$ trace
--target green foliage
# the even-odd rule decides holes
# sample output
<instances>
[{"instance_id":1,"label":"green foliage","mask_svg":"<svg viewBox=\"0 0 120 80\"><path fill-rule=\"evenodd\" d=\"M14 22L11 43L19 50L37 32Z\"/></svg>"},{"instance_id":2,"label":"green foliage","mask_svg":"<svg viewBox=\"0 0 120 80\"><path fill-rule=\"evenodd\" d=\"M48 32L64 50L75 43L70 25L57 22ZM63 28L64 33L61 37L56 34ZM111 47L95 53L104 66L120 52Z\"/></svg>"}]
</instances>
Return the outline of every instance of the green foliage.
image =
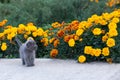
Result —
<instances>
[{"instance_id":1,"label":"green foliage","mask_svg":"<svg viewBox=\"0 0 120 80\"><path fill-rule=\"evenodd\" d=\"M38 26L43 26L45 24L49 24L56 21L63 22L61 21L69 22L76 19L82 21L80 20L85 20L93 14L99 14L99 15L103 12L108 12L112 10L112 8L106 6L106 0L102 0L98 2L100 3L91 2L88 0L84 1L86 0L10 0L12 1L8 4L0 3L0 20L6 19L10 20L9 21L8 25L9 24L16 26L21 23L23 23L25 24L29 22L33 22Z\"/></svg>"}]
</instances>

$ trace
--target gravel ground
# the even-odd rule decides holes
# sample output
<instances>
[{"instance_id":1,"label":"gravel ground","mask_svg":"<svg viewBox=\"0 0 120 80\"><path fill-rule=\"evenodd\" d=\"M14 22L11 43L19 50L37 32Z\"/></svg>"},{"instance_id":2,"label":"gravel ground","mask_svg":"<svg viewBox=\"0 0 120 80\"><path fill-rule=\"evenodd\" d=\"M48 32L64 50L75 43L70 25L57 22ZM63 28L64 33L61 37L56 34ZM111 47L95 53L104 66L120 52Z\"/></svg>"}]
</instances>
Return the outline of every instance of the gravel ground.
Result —
<instances>
[{"instance_id":1,"label":"gravel ground","mask_svg":"<svg viewBox=\"0 0 120 80\"><path fill-rule=\"evenodd\" d=\"M34 67L26 67L22 65L21 64L21 60L19 59L0 59L0 80L120 80L120 64L111 64L99 62L86 63L82 64L77 63L77 61L72 60L68 60L50 59L36 59Z\"/></svg>"}]
</instances>

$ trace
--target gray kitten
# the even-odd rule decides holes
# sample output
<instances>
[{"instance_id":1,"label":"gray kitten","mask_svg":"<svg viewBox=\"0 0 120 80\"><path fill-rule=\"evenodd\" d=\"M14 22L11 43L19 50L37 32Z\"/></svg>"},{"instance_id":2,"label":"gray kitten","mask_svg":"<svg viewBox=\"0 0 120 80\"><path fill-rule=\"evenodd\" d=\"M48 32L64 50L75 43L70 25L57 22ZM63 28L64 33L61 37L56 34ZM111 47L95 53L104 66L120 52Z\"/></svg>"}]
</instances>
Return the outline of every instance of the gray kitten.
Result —
<instances>
[{"instance_id":1,"label":"gray kitten","mask_svg":"<svg viewBox=\"0 0 120 80\"><path fill-rule=\"evenodd\" d=\"M15 38L16 41L20 47L19 50L20 56L22 60L22 64L28 66L29 67L30 66L34 66L35 54L37 49L37 45L35 41L31 38L28 38L30 39L25 42L26 43L21 44L23 43L16 37Z\"/></svg>"}]
</instances>

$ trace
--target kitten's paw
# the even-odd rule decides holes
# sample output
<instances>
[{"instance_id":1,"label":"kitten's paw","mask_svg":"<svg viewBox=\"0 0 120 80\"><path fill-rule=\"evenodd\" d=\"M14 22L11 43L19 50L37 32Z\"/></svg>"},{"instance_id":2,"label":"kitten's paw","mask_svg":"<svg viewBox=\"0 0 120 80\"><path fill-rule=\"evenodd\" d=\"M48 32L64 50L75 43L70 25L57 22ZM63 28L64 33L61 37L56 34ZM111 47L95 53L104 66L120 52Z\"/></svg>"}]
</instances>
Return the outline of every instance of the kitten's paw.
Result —
<instances>
[{"instance_id":1,"label":"kitten's paw","mask_svg":"<svg viewBox=\"0 0 120 80\"><path fill-rule=\"evenodd\" d=\"M31 65L27 65L27 67L31 67L36 65L32 64Z\"/></svg>"}]
</instances>

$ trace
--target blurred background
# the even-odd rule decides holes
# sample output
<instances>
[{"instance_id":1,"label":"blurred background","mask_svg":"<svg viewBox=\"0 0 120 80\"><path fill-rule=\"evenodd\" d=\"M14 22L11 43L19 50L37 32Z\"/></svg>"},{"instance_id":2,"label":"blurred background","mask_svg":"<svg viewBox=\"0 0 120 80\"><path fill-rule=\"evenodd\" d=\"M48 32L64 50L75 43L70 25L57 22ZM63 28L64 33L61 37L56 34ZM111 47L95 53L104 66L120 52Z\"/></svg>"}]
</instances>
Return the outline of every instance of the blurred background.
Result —
<instances>
[{"instance_id":1,"label":"blurred background","mask_svg":"<svg viewBox=\"0 0 120 80\"><path fill-rule=\"evenodd\" d=\"M7 19L8 21L7 25L8 24L15 26L16 26L21 23L25 24L29 22L33 22L36 26L42 26L46 24L50 24L56 21L61 22L63 21L68 22L72 21L77 19L78 20L80 21L85 20L92 15L95 14L101 15L104 12L110 12L114 9L118 7L119 7L119 0L115 3L116 0L83 0L0 0L0 21L4 19Z\"/></svg>"}]
</instances>

